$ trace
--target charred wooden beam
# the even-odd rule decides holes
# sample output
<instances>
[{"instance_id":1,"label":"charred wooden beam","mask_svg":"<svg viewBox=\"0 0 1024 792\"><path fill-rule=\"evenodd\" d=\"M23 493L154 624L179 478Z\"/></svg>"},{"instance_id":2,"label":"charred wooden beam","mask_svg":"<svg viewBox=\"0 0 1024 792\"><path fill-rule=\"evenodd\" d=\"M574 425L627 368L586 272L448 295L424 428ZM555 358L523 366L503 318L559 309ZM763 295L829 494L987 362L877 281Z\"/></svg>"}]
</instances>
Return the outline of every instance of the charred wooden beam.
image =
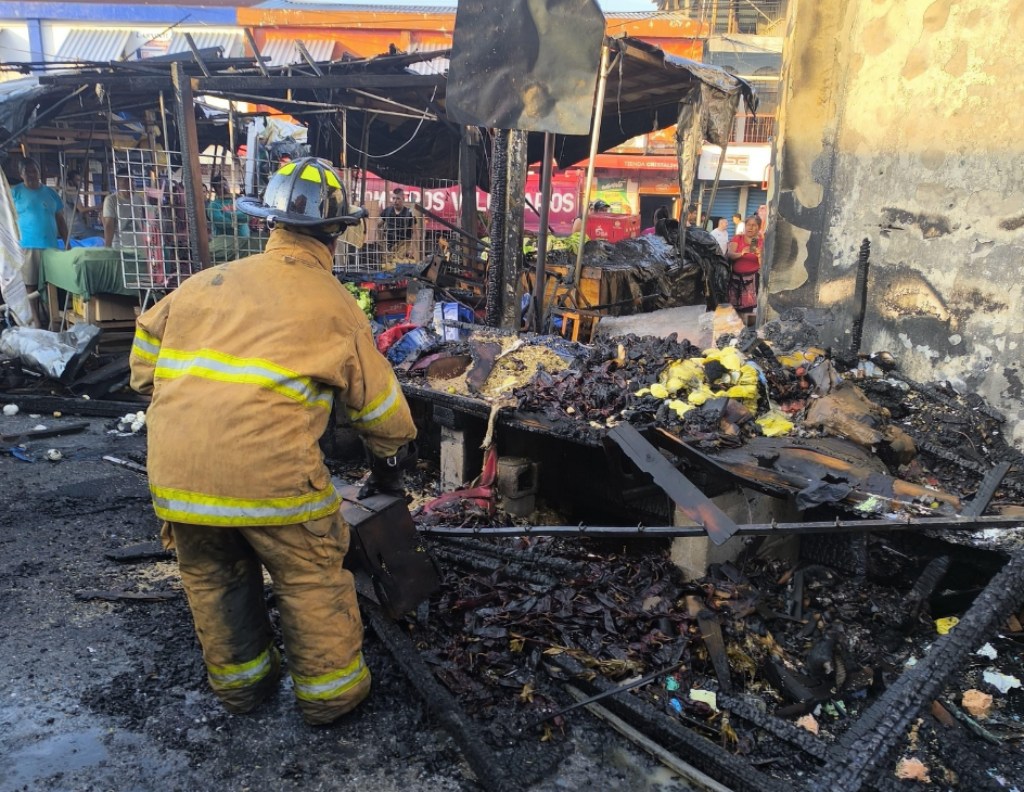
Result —
<instances>
[{"instance_id":1,"label":"charred wooden beam","mask_svg":"<svg viewBox=\"0 0 1024 792\"><path fill-rule=\"evenodd\" d=\"M945 555L934 558L929 562L908 593L900 610L900 625L908 625L917 620L923 605L933 593L948 570L951 562L950 557Z\"/></svg>"},{"instance_id":2,"label":"charred wooden beam","mask_svg":"<svg viewBox=\"0 0 1024 792\"><path fill-rule=\"evenodd\" d=\"M1000 485L1011 467L1011 462L1003 461L986 473L976 492L974 497L962 510L963 514L969 516L980 516L988 506L997 489Z\"/></svg>"},{"instance_id":3,"label":"charred wooden beam","mask_svg":"<svg viewBox=\"0 0 1024 792\"><path fill-rule=\"evenodd\" d=\"M370 89L443 88L446 78L442 75L427 75L405 74L383 75L347 74L326 74L320 77L301 75L282 75L266 77L253 75L230 76L226 75L214 75L208 78L197 78L197 91L214 90L218 91L285 90L289 88L293 90Z\"/></svg>"},{"instance_id":4,"label":"charred wooden beam","mask_svg":"<svg viewBox=\"0 0 1024 792\"><path fill-rule=\"evenodd\" d=\"M150 591L146 592L111 590L101 590L85 589L74 592L76 599L83 600L154 602L159 602L179 599L183 595L179 592L173 591Z\"/></svg>"},{"instance_id":5,"label":"charred wooden beam","mask_svg":"<svg viewBox=\"0 0 1024 792\"><path fill-rule=\"evenodd\" d=\"M551 587L558 585L559 579L514 562L508 562L493 558L489 558L466 550L433 546L433 551L438 558L488 575L498 573L509 579L517 580L542 586Z\"/></svg>"},{"instance_id":6,"label":"charred wooden beam","mask_svg":"<svg viewBox=\"0 0 1024 792\"><path fill-rule=\"evenodd\" d=\"M388 650L421 698L432 715L436 717L458 746L470 767L484 788L498 792L511 792L518 787L507 775L488 746L478 738L479 729L464 712L454 697L439 683L417 651L411 640L398 625L388 619L374 601L360 595L361 608L367 623Z\"/></svg>"},{"instance_id":7,"label":"charred wooden beam","mask_svg":"<svg viewBox=\"0 0 1024 792\"><path fill-rule=\"evenodd\" d=\"M0 442L6 443L21 442L44 438L54 437L81 432L88 428L90 424L86 422L78 422L49 428L28 430L27 431L7 434L0 434Z\"/></svg>"},{"instance_id":8,"label":"charred wooden beam","mask_svg":"<svg viewBox=\"0 0 1024 792\"><path fill-rule=\"evenodd\" d=\"M128 413L146 409L149 401L113 401L86 399L75 397L57 397L9 392L0 394L0 399L5 403L17 403L23 412L44 414L58 412L68 415L74 415L98 417L121 417Z\"/></svg>"},{"instance_id":9,"label":"charred wooden beam","mask_svg":"<svg viewBox=\"0 0 1024 792\"><path fill-rule=\"evenodd\" d=\"M870 254L870 240L866 238L862 242L858 258L854 293L855 311L851 336L851 355L856 356L860 353L863 335L863 330L867 309L867 299L868 277Z\"/></svg>"},{"instance_id":10,"label":"charred wooden beam","mask_svg":"<svg viewBox=\"0 0 1024 792\"><path fill-rule=\"evenodd\" d=\"M186 215L190 247L193 258L203 269L211 265L210 245L202 179L199 161L199 153L192 80L187 77L181 63L175 63L172 68L173 83L175 98L175 113L182 145L182 164Z\"/></svg>"},{"instance_id":11,"label":"charred wooden beam","mask_svg":"<svg viewBox=\"0 0 1024 792\"><path fill-rule=\"evenodd\" d=\"M678 775L693 784L694 788L710 792L731 792L728 787L720 784L709 776L671 752L598 704L586 704L586 709L601 720L607 723L621 735L634 744L649 753ZM566 690L574 698L581 701L586 695L572 686L567 685Z\"/></svg>"},{"instance_id":12,"label":"charred wooden beam","mask_svg":"<svg viewBox=\"0 0 1024 792\"><path fill-rule=\"evenodd\" d=\"M508 188L508 148L509 130L496 130L492 141L490 207L491 226L489 230L492 243L486 272L485 311L485 323L492 326L499 326L501 318L501 295L504 272L507 217L505 207Z\"/></svg>"},{"instance_id":13,"label":"charred wooden beam","mask_svg":"<svg viewBox=\"0 0 1024 792\"><path fill-rule=\"evenodd\" d=\"M670 666L610 688L549 713L527 725L521 731L528 732L545 723L555 718L609 697L630 690L644 686L661 677L674 672L686 664L687 660L682 660Z\"/></svg>"},{"instance_id":14,"label":"charred wooden beam","mask_svg":"<svg viewBox=\"0 0 1024 792\"><path fill-rule=\"evenodd\" d=\"M697 487L662 456L660 452L629 424L623 423L612 429L607 435L640 469L649 474L686 516L693 520L706 531L707 535L716 545L720 545L738 531L737 524L716 505Z\"/></svg>"},{"instance_id":15,"label":"charred wooden beam","mask_svg":"<svg viewBox=\"0 0 1024 792\"><path fill-rule=\"evenodd\" d=\"M472 539L452 537L445 537L442 541L446 544L484 555L492 555L512 561L524 567L533 567L551 572L563 576L578 576L583 574L585 570L585 565L558 557L525 550L521 550Z\"/></svg>"},{"instance_id":16,"label":"charred wooden beam","mask_svg":"<svg viewBox=\"0 0 1024 792\"><path fill-rule=\"evenodd\" d=\"M1018 550L976 599L954 630L936 640L923 659L904 673L840 738L834 746L825 769L812 781L813 788L844 792L857 792L870 782L873 775L882 770L919 712L940 693L950 675L961 667L968 657L1010 613L1016 612L1024 603L1024 550Z\"/></svg>"},{"instance_id":17,"label":"charred wooden beam","mask_svg":"<svg viewBox=\"0 0 1024 792\"><path fill-rule=\"evenodd\" d=\"M174 558L175 554L169 550L165 550L160 542L145 542L120 548L106 552L104 555L107 559L124 563L131 563L140 561L159 560L169 560Z\"/></svg>"},{"instance_id":18,"label":"charred wooden beam","mask_svg":"<svg viewBox=\"0 0 1024 792\"><path fill-rule=\"evenodd\" d=\"M720 708L728 711L737 717L758 728L763 729L777 738L798 748L808 755L821 761L826 759L828 750L827 745L806 730L796 726L790 722L762 711L739 696L720 692L717 696L717 703Z\"/></svg>"},{"instance_id":19,"label":"charred wooden beam","mask_svg":"<svg viewBox=\"0 0 1024 792\"><path fill-rule=\"evenodd\" d=\"M603 706L652 739L670 747L686 761L719 782L727 785L737 792L783 792L792 788L751 767L746 761L685 727L677 720L657 710L636 696L609 696ZM566 654L562 654L548 658L560 670L576 678L575 684L591 693L614 690L618 687L597 676Z\"/></svg>"}]
</instances>

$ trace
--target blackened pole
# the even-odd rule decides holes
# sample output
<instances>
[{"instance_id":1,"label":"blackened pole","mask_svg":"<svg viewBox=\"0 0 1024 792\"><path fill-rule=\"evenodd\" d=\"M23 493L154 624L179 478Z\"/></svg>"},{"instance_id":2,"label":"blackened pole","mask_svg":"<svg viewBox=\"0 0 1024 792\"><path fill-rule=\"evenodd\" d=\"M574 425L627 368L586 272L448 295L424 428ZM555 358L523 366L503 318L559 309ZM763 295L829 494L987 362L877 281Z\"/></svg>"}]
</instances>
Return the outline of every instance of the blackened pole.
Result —
<instances>
[{"instance_id":1,"label":"blackened pole","mask_svg":"<svg viewBox=\"0 0 1024 792\"><path fill-rule=\"evenodd\" d=\"M541 184L541 204L539 216L538 247L533 300L535 319L535 329L540 333L543 328L545 283L546 283L546 254L549 229L548 224L551 198L552 172L555 147L555 134L545 131Z\"/></svg>"},{"instance_id":2,"label":"blackened pole","mask_svg":"<svg viewBox=\"0 0 1024 792\"><path fill-rule=\"evenodd\" d=\"M459 155L459 173L461 200L460 211L460 226L470 237L461 237L458 241L460 255L467 256L472 255L470 239L478 237L476 200L477 170L476 145L479 139L478 130L474 127L464 126L461 133Z\"/></svg>"},{"instance_id":3,"label":"blackened pole","mask_svg":"<svg viewBox=\"0 0 1024 792\"><path fill-rule=\"evenodd\" d=\"M500 326L505 329L518 330L521 324L522 267L523 255L523 230L525 207L525 191L528 159L527 154L528 132L520 130L510 130L508 137L508 153L505 209L506 213L504 258Z\"/></svg>"},{"instance_id":4,"label":"blackened pole","mask_svg":"<svg viewBox=\"0 0 1024 792\"><path fill-rule=\"evenodd\" d=\"M194 260L198 259L201 268L207 268L211 263L203 184L200 170L195 110L191 81L184 71L184 65L180 62L172 64L172 81L175 97L175 107L182 151L183 178L190 249Z\"/></svg>"},{"instance_id":5,"label":"blackened pole","mask_svg":"<svg viewBox=\"0 0 1024 792\"><path fill-rule=\"evenodd\" d=\"M578 285L582 270L582 266L585 232L589 211L590 197L595 168L595 161L598 151L609 65L610 50L606 40L602 45L597 89L594 106L589 157L584 189L581 223L580 238L573 274L573 291Z\"/></svg>"},{"instance_id":6,"label":"blackened pole","mask_svg":"<svg viewBox=\"0 0 1024 792\"><path fill-rule=\"evenodd\" d=\"M485 322L488 326L497 327L501 320L501 300L505 258L504 249L506 242L505 228L507 217L506 211L508 140L510 132L498 128L495 132L492 143L490 191L490 229L491 248L488 259L485 282Z\"/></svg>"}]
</instances>

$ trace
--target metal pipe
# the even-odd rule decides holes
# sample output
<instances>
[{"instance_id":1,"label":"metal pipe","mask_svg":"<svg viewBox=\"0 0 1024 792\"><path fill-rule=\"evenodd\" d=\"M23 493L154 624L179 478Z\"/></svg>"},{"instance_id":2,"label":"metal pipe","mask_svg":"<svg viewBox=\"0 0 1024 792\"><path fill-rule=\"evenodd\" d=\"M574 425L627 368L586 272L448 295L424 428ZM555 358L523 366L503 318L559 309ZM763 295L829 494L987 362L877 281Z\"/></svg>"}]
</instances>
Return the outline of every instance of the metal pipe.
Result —
<instances>
[{"instance_id":1,"label":"metal pipe","mask_svg":"<svg viewBox=\"0 0 1024 792\"><path fill-rule=\"evenodd\" d=\"M719 184L719 182L726 156L728 141L721 145L720 156L708 203L708 212L712 211ZM698 210L698 222L701 213Z\"/></svg>"},{"instance_id":2,"label":"metal pipe","mask_svg":"<svg viewBox=\"0 0 1024 792\"><path fill-rule=\"evenodd\" d=\"M551 195L553 163L555 152L555 134L545 131L544 140L544 149L541 180L541 204L539 216L538 249L535 276L533 304L534 328L541 333L544 313L543 307L546 279L546 254L549 229L548 226Z\"/></svg>"},{"instance_id":3,"label":"metal pipe","mask_svg":"<svg viewBox=\"0 0 1024 792\"><path fill-rule=\"evenodd\" d=\"M208 268L211 262L207 219L205 210L204 191L200 167L193 95L191 80L185 73L183 64L179 62L172 65L172 80L174 85L181 151L190 247L202 268Z\"/></svg>"},{"instance_id":4,"label":"metal pipe","mask_svg":"<svg viewBox=\"0 0 1024 792\"><path fill-rule=\"evenodd\" d=\"M967 516L916 518L896 521L882 519L784 523L763 523L739 525L735 535L749 536L766 535L787 535L932 529L941 530L957 530L1010 529L1024 526L1024 519L1017 517L995 516L972 517ZM417 526L420 533L443 536L502 537L573 535L579 537L593 536L599 538L651 538L706 537L707 533L703 526L589 526L581 524L571 525L471 527L436 525Z\"/></svg>"},{"instance_id":5,"label":"metal pipe","mask_svg":"<svg viewBox=\"0 0 1024 792\"><path fill-rule=\"evenodd\" d=\"M341 108L341 132L342 144L341 149L340 164L343 169L347 169L348 165L347 149L348 145L348 137L347 108Z\"/></svg>"},{"instance_id":6,"label":"metal pipe","mask_svg":"<svg viewBox=\"0 0 1024 792\"><path fill-rule=\"evenodd\" d=\"M580 242L573 271L572 283L574 291L578 286L581 274L586 225L589 214L589 206L591 190L595 168L595 159L598 153L600 132L603 115L603 108L608 76L610 51L607 41L602 44L598 84L596 93L591 135L591 141L587 171L585 180L580 235Z\"/></svg>"}]
</instances>

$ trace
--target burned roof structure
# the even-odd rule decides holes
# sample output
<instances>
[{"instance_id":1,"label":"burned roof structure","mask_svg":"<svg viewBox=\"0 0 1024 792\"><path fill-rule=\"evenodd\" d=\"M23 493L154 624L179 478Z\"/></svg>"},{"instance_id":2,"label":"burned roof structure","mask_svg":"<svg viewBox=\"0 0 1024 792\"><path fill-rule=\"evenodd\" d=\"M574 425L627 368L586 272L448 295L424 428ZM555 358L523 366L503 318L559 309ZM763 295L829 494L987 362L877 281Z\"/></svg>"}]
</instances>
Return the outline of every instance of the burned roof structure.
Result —
<instances>
[{"instance_id":1,"label":"burned roof structure","mask_svg":"<svg viewBox=\"0 0 1024 792\"><path fill-rule=\"evenodd\" d=\"M162 91L171 96L173 64L179 64L197 97L208 96L277 109L307 122L312 153L337 161L344 147L348 162L362 164L382 176L416 184L432 179L455 179L458 175L458 150L463 131L445 115L446 74L416 72L416 65L445 58L451 51L386 54L372 58L271 66L259 59L225 58L214 48L137 61L88 64L21 64L22 68L47 68L48 73L7 84L0 92L0 138L6 147L26 132L49 126L67 129L63 144L88 134L91 113L115 123L141 117L141 110L153 107ZM607 91L599 140L600 150L607 150L637 135L683 123L688 130L696 118L706 139L720 143L742 95L749 111L756 110L756 96L748 83L722 69L671 56L634 38L608 39L618 61ZM563 168L588 156L588 136L559 137L555 156ZM199 119L199 144L226 143L223 120L204 113ZM541 160L543 136L532 134L529 141L529 160ZM489 175L482 164L477 183L486 188ZM168 150L180 150L174 132L169 130ZM96 130L93 140L101 140L106 131Z\"/></svg>"}]
</instances>

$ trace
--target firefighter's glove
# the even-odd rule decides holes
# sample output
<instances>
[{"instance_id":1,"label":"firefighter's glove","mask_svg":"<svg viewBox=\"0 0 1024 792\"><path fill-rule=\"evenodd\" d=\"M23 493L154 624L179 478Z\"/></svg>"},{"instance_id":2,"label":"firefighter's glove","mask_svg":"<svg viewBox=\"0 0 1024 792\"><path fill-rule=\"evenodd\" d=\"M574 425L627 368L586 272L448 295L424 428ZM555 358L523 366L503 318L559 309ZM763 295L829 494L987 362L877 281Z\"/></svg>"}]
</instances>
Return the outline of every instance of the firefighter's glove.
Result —
<instances>
[{"instance_id":1,"label":"firefighter's glove","mask_svg":"<svg viewBox=\"0 0 1024 792\"><path fill-rule=\"evenodd\" d=\"M412 442L401 448L395 455L383 458L368 453L370 460L370 475L360 489L358 495L360 499L377 494L386 494L405 498L404 481L404 471L415 465L416 457L416 447Z\"/></svg>"}]
</instances>

